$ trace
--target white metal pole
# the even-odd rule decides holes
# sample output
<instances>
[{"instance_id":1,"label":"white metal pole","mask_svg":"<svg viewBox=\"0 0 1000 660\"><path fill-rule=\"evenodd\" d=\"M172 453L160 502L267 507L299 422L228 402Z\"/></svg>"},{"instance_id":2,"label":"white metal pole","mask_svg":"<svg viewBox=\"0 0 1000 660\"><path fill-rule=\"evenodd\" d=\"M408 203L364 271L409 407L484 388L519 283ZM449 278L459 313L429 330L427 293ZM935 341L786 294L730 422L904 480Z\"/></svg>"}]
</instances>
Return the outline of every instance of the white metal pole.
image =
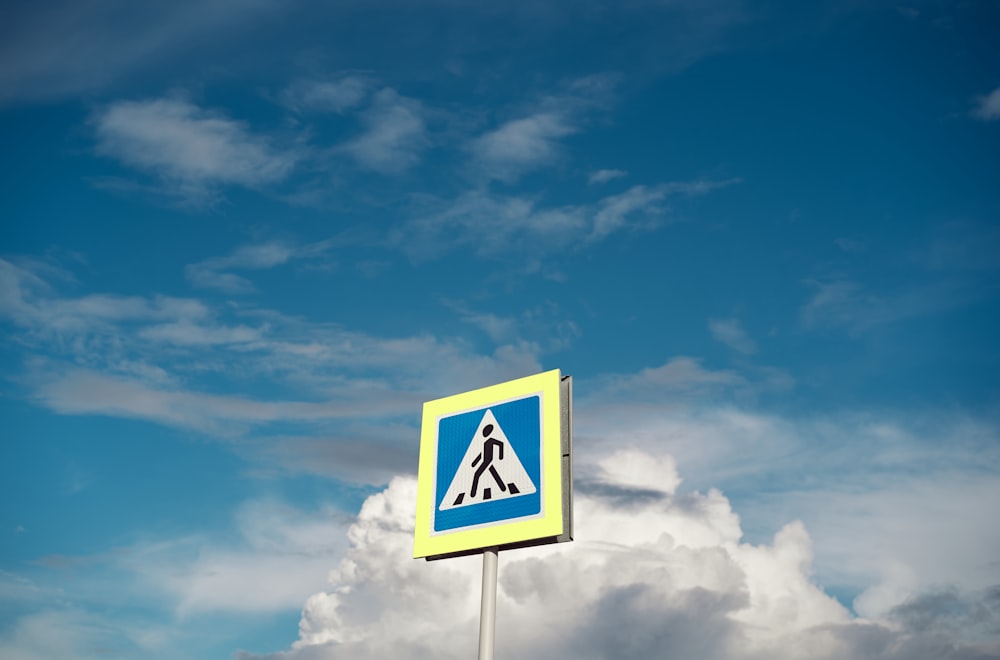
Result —
<instances>
[{"instance_id":1,"label":"white metal pole","mask_svg":"<svg viewBox=\"0 0 1000 660\"><path fill-rule=\"evenodd\" d=\"M479 647L479 660L493 660L494 656L495 626L498 559L498 548L494 547L483 550L483 567L480 628Z\"/></svg>"}]
</instances>

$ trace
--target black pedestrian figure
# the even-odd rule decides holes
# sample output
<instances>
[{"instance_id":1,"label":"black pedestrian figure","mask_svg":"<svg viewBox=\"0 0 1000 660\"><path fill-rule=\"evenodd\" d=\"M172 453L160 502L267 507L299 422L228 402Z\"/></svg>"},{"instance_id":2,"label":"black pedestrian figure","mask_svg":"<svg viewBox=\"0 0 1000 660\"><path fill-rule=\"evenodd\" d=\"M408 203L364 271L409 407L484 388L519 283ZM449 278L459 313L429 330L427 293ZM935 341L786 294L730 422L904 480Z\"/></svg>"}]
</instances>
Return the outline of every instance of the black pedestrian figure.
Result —
<instances>
[{"instance_id":1,"label":"black pedestrian figure","mask_svg":"<svg viewBox=\"0 0 1000 660\"><path fill-rule=\"evenodd\" d=\"M492 424L487 424L482 431L483 436L488 438L484 444L483 451L476 457L471 466L476 467L482 461L474 475L470 493L471 497L475 498L480 478L488 469L501 490L506 493L507 488L493 464L494 456L494 448L498 449L499 456L496 460L503 460L504 444L500 441L488 436L492 433L494 428ZM484 491L484 499L489 499L488 492Z\"/></svg>"}]
</instances>

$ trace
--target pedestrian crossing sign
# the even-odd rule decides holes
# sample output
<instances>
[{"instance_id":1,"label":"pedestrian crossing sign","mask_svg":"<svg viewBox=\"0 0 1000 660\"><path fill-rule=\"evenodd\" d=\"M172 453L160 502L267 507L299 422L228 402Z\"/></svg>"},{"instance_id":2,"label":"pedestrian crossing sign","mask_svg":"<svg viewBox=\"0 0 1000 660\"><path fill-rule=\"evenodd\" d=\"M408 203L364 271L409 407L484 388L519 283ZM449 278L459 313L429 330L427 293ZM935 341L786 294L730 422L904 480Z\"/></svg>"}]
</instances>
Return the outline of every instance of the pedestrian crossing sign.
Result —
<instances>
[{"instance_id":1,"label":"pedestrian crossing sign","mask_svg":"<svg viewBox=\"0 0 1000 660\"><path fill-rule=\"evenodd\" d=\"M555 370L424 403L418 471L417 510L415 524L414 557L438 558L467 554L489 547L507 548L571 540L572 531L571 500L571 380Z\"/></svg>"}]
</instances>

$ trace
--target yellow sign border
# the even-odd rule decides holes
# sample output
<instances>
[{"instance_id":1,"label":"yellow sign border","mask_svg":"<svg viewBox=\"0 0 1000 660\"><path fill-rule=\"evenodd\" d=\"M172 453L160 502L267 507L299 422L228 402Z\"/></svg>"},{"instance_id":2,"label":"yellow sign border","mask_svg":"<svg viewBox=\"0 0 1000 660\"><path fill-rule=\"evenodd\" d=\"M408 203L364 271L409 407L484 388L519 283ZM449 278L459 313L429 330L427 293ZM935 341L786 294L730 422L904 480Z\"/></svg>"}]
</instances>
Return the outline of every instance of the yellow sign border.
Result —
<instances>
[{"instance_id":1,"label":"yellow sign border","mask_svg":"<svg viewBox=\"0 0 1000 660\"><path fill-rule=\"evenodd\" d=\"M418 472L413 558L427 557L528 541L561 535L563 531L562 431L560 369L550 371L427 402L423 406ZM482 408L530 395L542 392L542 513L538 517L485 527L432 534L431 523L434 500L433 493L438 423L442 417Z\"/></svg>"}]
</instances>

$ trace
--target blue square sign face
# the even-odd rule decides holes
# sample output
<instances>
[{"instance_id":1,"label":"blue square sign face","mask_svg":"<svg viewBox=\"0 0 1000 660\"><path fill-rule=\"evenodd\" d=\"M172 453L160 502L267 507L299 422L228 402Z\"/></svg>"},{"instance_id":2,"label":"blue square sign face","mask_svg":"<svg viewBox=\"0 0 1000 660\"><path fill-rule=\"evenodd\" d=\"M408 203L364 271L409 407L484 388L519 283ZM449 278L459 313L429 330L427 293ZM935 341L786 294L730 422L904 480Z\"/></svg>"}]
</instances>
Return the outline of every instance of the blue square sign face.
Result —
<instances>
[{"instance_id":1,"label":"blue square sign face","mask_svg":"<svg viewBox=\"0 0 1000 660\"><path fill-rule=\"evenodd\" d=\"M481 408L442 417L438 420L437 449L432 534L470 527L482 527L538 516L542 513L542 396L537 394Z\"/></svg>"}]
</instances>

